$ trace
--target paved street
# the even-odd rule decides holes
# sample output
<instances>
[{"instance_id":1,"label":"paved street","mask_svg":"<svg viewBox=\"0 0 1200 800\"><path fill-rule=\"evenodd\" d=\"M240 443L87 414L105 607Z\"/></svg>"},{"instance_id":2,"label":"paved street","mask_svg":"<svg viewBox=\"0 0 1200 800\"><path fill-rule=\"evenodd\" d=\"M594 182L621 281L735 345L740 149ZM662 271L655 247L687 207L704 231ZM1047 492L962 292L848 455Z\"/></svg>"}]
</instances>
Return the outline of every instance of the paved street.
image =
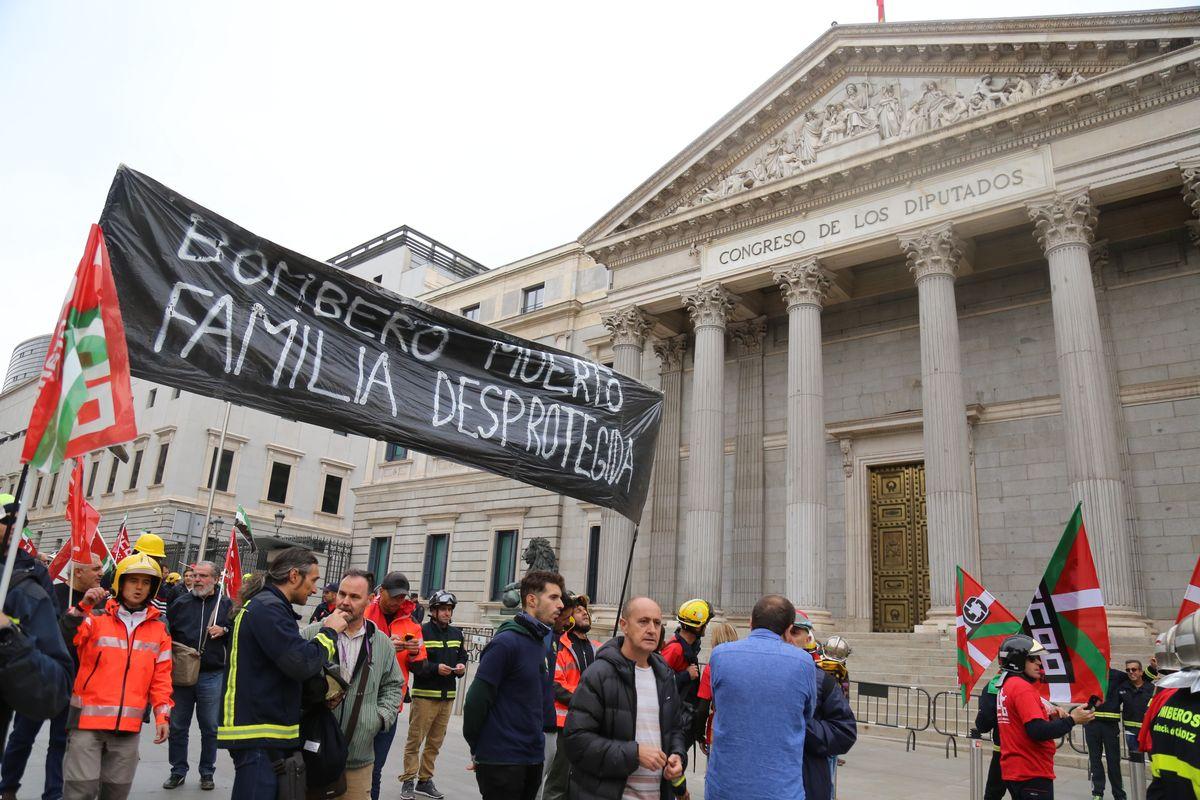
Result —
<instances>
[{"instance_id":1,"label":"paved street","mask_svg":"<svg viewBox=\"0 0 1200 800\"><path fill-rule=\"evenodd\" d=\"M930 800L969 800L969 770L967 758L946 759L940 749L923 748L906 754L902 742L863 737L850 755L848 764L839 770L839 797L845 800L884 798L926 798ZM460 732L461 717L452 717L451 728L439 760L435 781L450 800L473 800L479 796L472 774L467 769L467 749ZM161 784L169 772L166 744L154 745L149 727L144 729L141 751L142 758L131 800L163 799ZM193 770L184 786L174 792L178 800L221 800L228 797L232 776L232 765L225 753L218 753L217 791L208 794L199 790L194 758L198 752L198 737L193 735L191 745ZM1085 800L1091 796L1084 773L1079 769L1059 768L1055 795L1062 800ZM45 735L36 745L19 800L35 800L40 797L45 748ZM398 796L397 777L401 770L406 714L385 770L383 798L393 800ZM703 756L697 770L688 767L688 779L694 800L703 799Z\"/></svg>"}]
</instances>

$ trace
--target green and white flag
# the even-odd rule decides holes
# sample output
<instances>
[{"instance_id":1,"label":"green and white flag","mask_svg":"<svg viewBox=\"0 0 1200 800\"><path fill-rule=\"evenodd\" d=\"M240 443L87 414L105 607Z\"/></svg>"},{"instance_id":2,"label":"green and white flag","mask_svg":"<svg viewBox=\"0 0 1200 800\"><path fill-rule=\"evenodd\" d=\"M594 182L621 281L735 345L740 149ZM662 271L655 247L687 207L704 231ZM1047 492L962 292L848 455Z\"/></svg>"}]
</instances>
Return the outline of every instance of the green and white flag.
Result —
<instances>
[{"instance_id":1,"label":"green and white flag","mask_svg":"<svg viewBox=\"0 0 1200 800\"><path fill-rule=\"evenodd\" d=\"M256 552L257 549L248 517L245 512L242 506L238 505L234 523L235 529L245 538L249 545L252 552Z\"/></svg>"}]
</instances>

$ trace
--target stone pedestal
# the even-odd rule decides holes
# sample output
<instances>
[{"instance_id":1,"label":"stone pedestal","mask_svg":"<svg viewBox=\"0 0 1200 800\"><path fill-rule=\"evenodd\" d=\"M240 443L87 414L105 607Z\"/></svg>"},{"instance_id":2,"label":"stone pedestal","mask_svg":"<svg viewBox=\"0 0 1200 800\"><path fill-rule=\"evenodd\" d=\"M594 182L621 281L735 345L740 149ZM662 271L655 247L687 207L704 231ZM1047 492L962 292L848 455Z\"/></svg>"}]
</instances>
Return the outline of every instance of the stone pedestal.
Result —
<instances>
[{"instance_id":1,"label":"stone pedestal","mask_svg":"<svg viewBox=\"0 0 1200 800\"><path fill-rule=\"evenodd\" d=\"M827 563L827 513L826 492L821 312L830 287L830 278L815 257L787 266L773 274L781 289L788 311L787 430L786 472L785 590L790 600L808 613L818 627L828 630L833 621L826 607Z\"/></svg>"},{"instance_id":2,"label":"stone pedestal","mask_svg":"<svg viewBox=\"0 0 1200 800\"><path fill-rule=\"evenodd\" d=\"M718 284L707 284L684 294L682 299L690 314L695 332L692 403L690 427L690 453L688 467L688 505L681 582L678 588L680 596L703 598L714 604L719 603L723 529L724 479L724 428L725 416L723 404L725 347L725 332L728 316L737 297Z\"/></svg>"},{"instance_id":3,"label":"stone pedestal","mask_svg":"<svg viewBox=\"0 0 1200 800\"><path fill-rule=\"evenodd\" d=\"M1116 388L1106 367L1090 258L1096 213L1086 189L1056 196L1050 202L1030 204L1029 211L1049 266L1068 476L1072 497L1082 503L1082 512L1106 605L1109 609L1110 628L1146 630L1146 620L1141 617L1133 567L1131 536L1119 459ZM1065 521L1071 510L1063 508L1061 516Z\"/></svg>"},{"instance_id":4,"label":"stone pedestal","mask_svg":"<svg viewBox=\"0 0 1200 800\"><path fill-rule=\"evenodd\" d=\"M963 254L963 243L955 235L949 222L922 230L914 235L901 237L901 245L918 288L922 378L922 403L931 606L925 625L936 629L954 621L956 566L978 573L978 537L975 519L968 443L969 439L961 371L960 345L954 283Z\"/></svg>"},{"instance_id":5,"label":"stone pedestal","mask_svg":"<svg viewBox=\"0 0 1200 800\"><path fill-rule=\"evenodd\" d=\"M620 602L629 554L633 540L634 522L611 510L605 509L602 514L597 581L597 600L606 604L616 604ZM628 307L602 316L602 322L611 333L614 353L613 370L636 380L640 377L645 340L652 324L637 307Z\"/></svg>"}]
</instances>

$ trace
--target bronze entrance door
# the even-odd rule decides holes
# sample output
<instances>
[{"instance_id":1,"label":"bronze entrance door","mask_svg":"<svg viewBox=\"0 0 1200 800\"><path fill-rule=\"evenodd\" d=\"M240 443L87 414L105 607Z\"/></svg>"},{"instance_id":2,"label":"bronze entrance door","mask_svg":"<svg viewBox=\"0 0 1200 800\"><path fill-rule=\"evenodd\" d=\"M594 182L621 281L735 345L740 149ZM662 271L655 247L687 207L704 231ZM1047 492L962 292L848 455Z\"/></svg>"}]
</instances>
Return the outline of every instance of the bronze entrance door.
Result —
<instances>
[{"instance_id":1,"label":"bronze entrance door","mask_svg":"<svg viewBox=\"0 0 1200 800\"><path fill-rule=\"evenodd\" d=\"M872 558L873 632L909 632L926 617L930 604L924 471L923 463L881 466L870 469L871 550Z\"/></svg>"}]
</instances>

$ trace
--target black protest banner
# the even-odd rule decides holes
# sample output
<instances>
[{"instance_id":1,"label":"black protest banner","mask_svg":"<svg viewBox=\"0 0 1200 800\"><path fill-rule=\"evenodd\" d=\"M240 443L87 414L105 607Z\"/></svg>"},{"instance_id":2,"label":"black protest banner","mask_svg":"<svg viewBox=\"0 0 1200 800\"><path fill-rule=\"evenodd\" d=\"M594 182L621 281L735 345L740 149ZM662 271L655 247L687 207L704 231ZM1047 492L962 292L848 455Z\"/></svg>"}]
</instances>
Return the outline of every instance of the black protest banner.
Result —
<instances>
[{"instance_id":1,"label":"black protest banner","mask_svg":"<svg viewBox=\"0 0 1200 800\"><path fill-rule=\"evenodd\" d=\"M645 501L662 407L662 394L597 363L444 312L262 239L134 170L121 166L113 182L101 220L126 333L132 374L138 377L340 431L392 442L603 506L637 520Z\"/></svg>"}]
</instances>

